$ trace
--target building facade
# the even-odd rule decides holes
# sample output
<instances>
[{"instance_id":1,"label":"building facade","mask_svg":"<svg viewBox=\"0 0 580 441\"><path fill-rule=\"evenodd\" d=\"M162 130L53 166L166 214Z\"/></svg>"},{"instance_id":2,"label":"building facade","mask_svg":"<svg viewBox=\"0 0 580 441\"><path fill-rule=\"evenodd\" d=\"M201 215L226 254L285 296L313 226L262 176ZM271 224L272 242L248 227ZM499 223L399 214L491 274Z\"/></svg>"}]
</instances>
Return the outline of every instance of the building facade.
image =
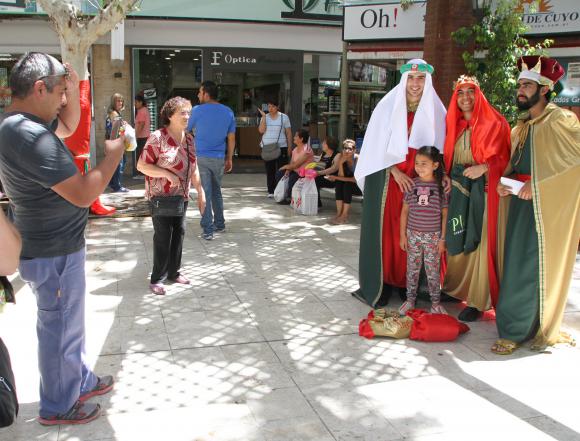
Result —
<instances>
[{"instance_id":1,"label":"building facade","mask_svg":"<svg viewBox=\"0 0 580 441\"><path fill-rule=\"evenodd\" d=\"M434 84L445 105L449 101L453 81L464 71L460 48L453 45L450 34L461 27L470 25L475 22L471 0L460 0L414 1L408 9L402 9L400 1L379 1L349 0L344 8L344 39L348 44L348 61L351 68L356 65L358 70L368 70L373 66L387 69L385 92L398 82L397 69L409 59L429 57L427 61L435 66ZM554 101L580 115L580 13L577 0L552 0L548 2L534 2L530 0L520 0L519 6L524 14L523 19L530 29L526 36L533 43L549 38L555 41L548 53L563 65L567 73L563 80L564 90ZM362 132L376 101L364 96L360 99L355 98L357 93L350 82L349 100L358 104L365 111L358 122Z\"/></svg>"},{"instance_id":2,"label":"building facade","mask_svg":"<svg viewBox=\"0 0 580 441\"><path fill-rule=\"evenodd\" d=\"M113 93L121 93L126 98L126 108L123 115L128 122L133 119L133 96L143 94L152 117L152 129L157 127L157 114L167 98L180 95L197 104L197 91L202 81L212 80L219 84L221 102L233 108L239 128L237 134L238 154L249 156L259 156L258 107L264 109L268 99L276 99L280 104L280 109L289 115L294 130L305 125L312 130L313 142L335 129L329 107L329 97L339 84L342 16L337 7L322 2L290 2L283 0L228 0L185 3L173 0L143 0L139 10L128 16L124 23L124 61L111 61L110 36L104 37L93 46L90 57L96 153L102 152L106 109ZM14 6L0 5L0 113L10 100L6 79L11 66L26 51L36 50L58 55L60 51L58 39L43 11L27 2L14 0ZM88 13L95 12L91 2L80 1L79 5Z\"/></svg>"}]
</instances>

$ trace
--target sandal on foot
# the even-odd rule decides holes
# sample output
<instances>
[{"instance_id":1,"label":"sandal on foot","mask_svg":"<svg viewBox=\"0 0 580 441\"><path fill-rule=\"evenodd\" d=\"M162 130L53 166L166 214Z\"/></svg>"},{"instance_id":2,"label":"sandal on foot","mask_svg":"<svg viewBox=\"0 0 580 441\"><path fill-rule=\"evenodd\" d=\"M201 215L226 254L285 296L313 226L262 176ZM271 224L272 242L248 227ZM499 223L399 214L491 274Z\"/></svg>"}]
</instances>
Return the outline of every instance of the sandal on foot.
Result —
<instances>
[{"instance_id":1,"label":"sandal on foot","mask_svg":"<svg viewBox=\"0 0 580 441\"><path fill-rule=\"evenodd\" d=\"M149 285L151 292L156 295L164 295L167 293L166 292L165 288L162 283L153 283Z\"/></svg>"},{"instance_id":2,"label":"sandal on foot","mask_svg":"<svg viewBox=\"0 0 580 441\"><path fill-rule=\"evenodd\" d=\"M510 355L518 348L518 344L516 342L506 339L498 339L491 348L492 352L499 355Z\"/></svg>"},{"instance_id":3,"label":"sandal on foot","mask_svg":"<svg viewBox=\"0 0 580 441\"><path fill-rule=\"evenodd\" d=\"M446 310L442 305L439 304L435 304L431 306L430 312L433 314L442 314L446 315L448 314Z\"/></svg>"},{"instance_id":4,"label":"sandal on foot","mask_svg":"<svg viewBox=\"0 0 580 441\"><path fill-rule=\"evenodd\" d=\"M415 302L410 300L406 300L399 309L399 315L404 316L405 316L407 312L415 308Z\"/></svg>"}]
</instances>

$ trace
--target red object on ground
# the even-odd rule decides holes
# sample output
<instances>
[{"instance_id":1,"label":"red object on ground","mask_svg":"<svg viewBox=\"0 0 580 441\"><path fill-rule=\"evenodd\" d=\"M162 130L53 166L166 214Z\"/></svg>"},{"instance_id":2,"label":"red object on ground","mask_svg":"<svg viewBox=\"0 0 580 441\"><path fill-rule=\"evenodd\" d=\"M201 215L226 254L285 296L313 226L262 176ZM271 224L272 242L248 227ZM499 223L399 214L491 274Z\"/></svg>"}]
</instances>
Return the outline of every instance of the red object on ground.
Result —
<instances>
[{"instance_id":1,"label":"red object on ground","mask_svg":"<svg viewBox=\"0 0 580 441\"><path fill-rule=\"evenodd\" d=\"M364 337L368 339L373 339L375 336L374 332L371 327L369 322L370 318L366 318L366 319L361 320L359 324L359 336Z\"/></svg>"},{"instance_id":2,"label":"red object on ground","mask_svg":"<svg viewBox=\"0 0 580 441\"><path fill-rule=\"evenodd\" d=\"M460 322L454 317L444 314L433 314L420 309L413 309L406 314L414 320L411 328L410 339L431 342L442 342L455 340L459 335L469 331L470 328L465 324Z\"/></svg>"},{"instance_id":3,"label":"red object on ground","mask_svg":"<svg viewBox=\"0 0 580 441\"><path fill-rule=\"evenodd\" d=\"M115 213L116 209L113 207L108 207L102 204L99 197L91 204L90 208L90 212L93 214L102 216L109 215Z\"/></svg>"}]
</instances>

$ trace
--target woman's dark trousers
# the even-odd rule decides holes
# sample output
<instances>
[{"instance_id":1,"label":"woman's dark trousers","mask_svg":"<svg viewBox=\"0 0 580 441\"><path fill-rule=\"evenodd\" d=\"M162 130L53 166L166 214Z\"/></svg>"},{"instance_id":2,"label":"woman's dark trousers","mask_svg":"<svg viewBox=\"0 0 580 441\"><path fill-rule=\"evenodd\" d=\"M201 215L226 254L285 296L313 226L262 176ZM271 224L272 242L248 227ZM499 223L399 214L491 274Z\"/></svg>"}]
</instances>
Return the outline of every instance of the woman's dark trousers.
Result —
<instances>
[{"instance_id":1,"label":"woman's dark trousers","mask_svg":"<svg viewBox=\"0 0 580 441\"><path fill-rule=\"evenodd\" d=\"M266 171L267 183L268 194L273 194L275 189L276 183L276 173L279 167L279 158L269 161L264 161Z\"/></svg>"},{"instance_id":2,"label":"woman's dark trousers","mask_svg":"<svg viewBox=\"0 0 580 441\"><path fill-rule=\"evenodd\" d=\"M152 216L152 220L154 228L153 245L153 268L150 279L151 283L155 283L162 282L167 279L173 280L180 275L179 271L181 267L182 252L183 242L185 233L186 215L181 216ZM187 209L187 202L185 202L185 209Z\"/></svg>"}]
</instances>

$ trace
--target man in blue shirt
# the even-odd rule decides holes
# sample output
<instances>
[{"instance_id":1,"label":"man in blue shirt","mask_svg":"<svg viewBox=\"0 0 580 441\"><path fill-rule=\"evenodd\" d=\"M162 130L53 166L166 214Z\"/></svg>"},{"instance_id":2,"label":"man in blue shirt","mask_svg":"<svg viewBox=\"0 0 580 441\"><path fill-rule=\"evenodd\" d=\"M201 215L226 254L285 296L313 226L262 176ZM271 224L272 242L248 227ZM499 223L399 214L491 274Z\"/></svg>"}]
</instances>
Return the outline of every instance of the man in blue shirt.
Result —
<instances>
[{"instance_id":1,"label":"man in blue shirt","mask_svg":"<svg viewBox=\"0 0 580 441\"><path fill-rule=\"evenodd\" d=\"M194 131L198 167L202 186L206 196L206 206L202 215L201 224L203 231L202 237L206 240L213 240L214 233L225 232L225 221L223 211L223 200L221 190L221 183L224 172L229 173L232 169L232 161L235 144L235 133L236 127L233 111L228 107L219 103L217 99L218 90L216 84L211 81L204 81L201 86L198 95L200 105L193 107L188 126L188 131Z\"/></svg>"}]
</instances>

